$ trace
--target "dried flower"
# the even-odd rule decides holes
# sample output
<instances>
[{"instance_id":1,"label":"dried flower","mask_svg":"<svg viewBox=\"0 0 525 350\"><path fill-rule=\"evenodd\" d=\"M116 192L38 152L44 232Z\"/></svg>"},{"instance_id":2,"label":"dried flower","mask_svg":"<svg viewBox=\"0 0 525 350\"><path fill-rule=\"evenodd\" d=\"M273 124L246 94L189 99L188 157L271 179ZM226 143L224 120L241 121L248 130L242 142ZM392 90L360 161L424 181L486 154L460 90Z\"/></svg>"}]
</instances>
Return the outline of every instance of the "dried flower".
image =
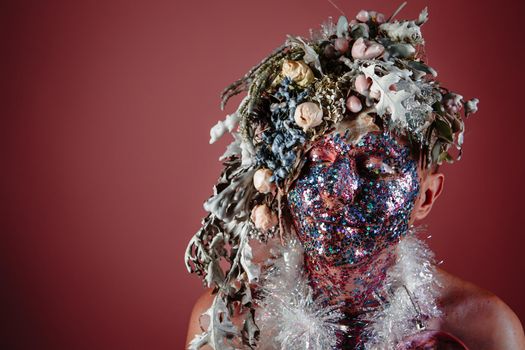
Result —
<instances>
[{"instance_id":1,"label":"dried flower","mask_svg":"<svg viewBox=\"0 0 525 350\"><path fill-rule=\"evenodd\" d=\"M307 129L320 125L322 121L323 113L322 109L315 103L311 102L304 102L297 106L295 111L294 118L295 122L306 132Z\"/></svg>"},{"instance_id":2,"label":"dried flower","mask_svg":"<svg viewBox=\"0 0 525 350\"><path fill-rule=\"evenodd\" d=\"M479 103L479 99L475 98L474 98L466 102L465 103L464 105L465 109L465 114L468 115L477 112L478 109L477 104Z\"/></svg>"},{"instance_id":3,"label":"dried flower","mask_svg":"<svg viewBox=\"0 0 525 350\"><path fill-rule=\"evenodd\" d=\"M369 15L368 11L364 10L362 10L356 15L356 19L361 22L366 22L370 19L370 15Z\"/></svg>"},{"instance_id":4,"label":"dried flower","mask_svg":"<svg viewBox=\"0 0 525 350\"><path fill-rule=\"evenodd\" d=\"M314 74L307 64L303 61L284 60L282 67L281 75L289 77L300 86L306 86L313 82L314 78Z\"/></svg>"},{"instance_id":5,"label":"dried flower","mask_svg":"<svg viewBox=\"0 0 525 350\"><path fill-rule=\"evenodd\" d=\"M273 174L271 170L269 169L265 169L261 168L256 171L253 178L253 182L254 186L260 193L264 193L265 194L271 192L275 186L270 180Z\"/></svg>"},{"instance_id":6,"label":"dried flower","mask_svg":"<svg viewBox=\"0 0 525 350\"><path fill-rule=\"evenodd\" d=\"M443 98L443 104L446 111L451 114L455 114L459 112L463 106L462 107L462 102L463 98L461 95L453 93L447 93Z\"/></svg>"},{"instance_id":7,"label":"dried flower","mask_svg":"<svg viewBox=\"0 0 525 350\"><path fill-rule=\"evenodd\" d=\"M370 41L360 37L354 43L352 47L351 54L354 59L372 59L377 57L381 55L384 51L384 46L376 42Z\"/></svg>"},{"instance_id":8,"label":"dried flower","mask_svg":"<svg viewBox=\"0 0 525 350\"><path fill-rule=\"evenodd\" d=\"M364 74L360 74L356 77L355 82L355 88L357 92L365 96L369 95L370 84L371 86L371 80L367 78Z\"/></svg>"},{"instance_id":9,"label":"dried flower","mask_svg":"<svg viewBox=\"0 0 525 350\"><path fill-rule=\"evenodd\" d=\"M384 14L374 11L370 11L362 10L356 15L356 19L361 22L367 22L371 20L380 24L385 22L385 18Z\"/></svg>"},{"instance_id":10,"label":"dried flower","mask_svg":"<svg viewBox=\"0 0 525 350\"><path fill-rule=\"evenodd\" d=\"M359 98L355 96L351 95L346 101L346 106L351 112L356 113L362 110L362 104Z\"/></svg>"},{"instance_id":11,"label":"dried flower","mask_svg":"<svg viewBox=\"0 0 525 350\"><path fill-rule=\"evenodd\" d=\"M277 225L278 221L278 218L276 214L272 212L268 206L264 204L258 205L253 208L251 212L251 216L250 217L256 228L263 231L266 231Z\"/></svg>"}]
</instances>

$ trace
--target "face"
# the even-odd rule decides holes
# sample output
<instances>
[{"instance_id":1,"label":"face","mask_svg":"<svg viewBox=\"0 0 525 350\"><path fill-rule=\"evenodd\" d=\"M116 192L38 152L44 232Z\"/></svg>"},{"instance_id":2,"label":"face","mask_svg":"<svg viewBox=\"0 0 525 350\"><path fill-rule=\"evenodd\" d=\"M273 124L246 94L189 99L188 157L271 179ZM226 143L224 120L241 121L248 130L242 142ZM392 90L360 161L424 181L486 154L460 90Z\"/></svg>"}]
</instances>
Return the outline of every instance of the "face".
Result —
<instances>
[{"instance_id":1,"label":"face","mask_svg":"<svg viewBox=\"0 0 525 350\"><path fill-rule=\"evenodd\" d=\"M412 210L420 188L418 173L418 162L411 158L410 147L386 132L378 131L368 133L355 145L349 144L338 135L327 135L316 143L308 154L308 161L301 175L294 184L288 195L289 207L300 239L303 244L307 259L317 260L319 264L327 264L332 267L337 266L357 266L367 261L378 252L395 242L407 231Z\"/></svg>"}]
</instances>

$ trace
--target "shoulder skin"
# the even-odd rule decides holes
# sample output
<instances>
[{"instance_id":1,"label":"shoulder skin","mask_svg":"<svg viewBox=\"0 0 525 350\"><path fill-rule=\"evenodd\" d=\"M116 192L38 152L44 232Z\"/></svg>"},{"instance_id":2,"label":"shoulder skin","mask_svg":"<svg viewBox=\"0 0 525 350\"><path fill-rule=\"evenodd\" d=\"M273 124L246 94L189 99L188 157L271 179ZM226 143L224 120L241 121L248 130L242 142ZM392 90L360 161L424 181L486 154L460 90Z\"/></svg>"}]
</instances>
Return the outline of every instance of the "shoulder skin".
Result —
<instances>
[{"instance_id":1,"label":"shoulder skin","mask_svg":"<svg viewBox=\"0 0 525 350\"><path fill-rule=\"evenodd\" d=\"M458 337L471 349L480 350L504 350L508 349L525 350L525 338L523 328L516 314L498 297L492 293L450 274L444 270L438 269L438 277L443 286L439 301L441 307L444 314L441 325L441 329Z\"/></svg>"}]
</instances>

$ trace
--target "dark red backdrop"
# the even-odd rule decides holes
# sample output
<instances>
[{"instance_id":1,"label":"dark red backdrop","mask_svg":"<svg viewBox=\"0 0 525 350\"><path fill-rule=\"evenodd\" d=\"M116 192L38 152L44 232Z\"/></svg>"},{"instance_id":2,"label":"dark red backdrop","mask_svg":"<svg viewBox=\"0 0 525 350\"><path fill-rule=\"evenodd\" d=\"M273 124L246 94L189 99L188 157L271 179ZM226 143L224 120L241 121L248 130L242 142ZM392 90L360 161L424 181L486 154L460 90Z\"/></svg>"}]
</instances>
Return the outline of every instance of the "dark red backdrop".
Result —
<instances>
[{"instance_id":1,"label":"dark red backdrop","mask_svg":"<svg viewBox=\"0 0 525 350\"><path fill-rule=\"evenodd\" d=\"M209 195L221 168L217 159L229 139L214 147L208 145L208 129L226 114L218 109L220 91L285 40L285 33L307 35L308 29L339 13L326 1L234 1L22 1L2 2L0 13L2 95L0 135L1 169L1 230L0 263L2 299L0 349L182 349L191 306L201 291L200 280L184 271L183 250L204 214L202 203ZM501 296L525 320L523 211L525 194L523 154L524 48L521 36L525 10L523 1L502 0L495 2L441 0L411 2L400 16L415 18L424 5L429 5L430 21L423 27L430 64L436 67L445 86L480 100L480 111L468 124L464 159L453 166L446 166L446 189L427 222L433 235L431 244L446 269ZM398 5L391 1L336 1L349 17L362 8L375 8L390 14ZM236 99L226 112L234 110Z\"/></svg>"}]
</instances>

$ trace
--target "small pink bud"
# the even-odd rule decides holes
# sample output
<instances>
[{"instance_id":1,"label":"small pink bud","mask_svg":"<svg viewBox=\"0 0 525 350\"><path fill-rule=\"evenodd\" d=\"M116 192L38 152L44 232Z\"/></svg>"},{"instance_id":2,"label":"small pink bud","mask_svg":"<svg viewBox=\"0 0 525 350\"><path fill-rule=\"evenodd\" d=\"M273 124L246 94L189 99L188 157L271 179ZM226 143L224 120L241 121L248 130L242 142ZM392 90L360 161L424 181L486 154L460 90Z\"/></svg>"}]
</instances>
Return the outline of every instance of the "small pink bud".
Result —
<instances>
[{"instance_id":1,"label":"small pink bud","mask_svg":"<svg viewBox=\"0 0 525 350\"><path fill-rule=\"evenodd\" d=\"M370 18L369 12L365 10L361 10L356 16L356 19L361 22L367 22Z\"/></svg>"},{"instance_id":2,"label":"small pink bud","mask_svg":"<svg viewBox=\"0 0 525 350\"><path fill-rule=\"evenodd\" d=\"M375 58L379 56L384 52L384 48L381 44L371 41L366 40L362 38L358 38L354 43L352 47L351 54L354 59L370 59Z\"/></svg>"},{"instance_id":3,"label":"small pink bud","mask_svg":"<svg viewBox=\"0 0 525 350\"><path fill-rule=\"evenodd\" d=\"M356 77L355 84L355 88L357 92L361 94L366 96L368 93L369 88L371 84L370 80L366 78L365 74L361 74Z\"/></svg>"},{"instance_id":4,"label":"small pink bud","mask_svg":"<svg viewBox=\"0 0 525 350\"><path fill-rule=\"evenodd\" d=\"M262 205L258 205L253 208L250 217L256 228L263 231L266 231L273 227L277 225L278 221L277 215L271 211L267 205L263 204Z\"/></svg>"},{"instance_id":5,"label":"small pink bud","mask_svg":"<svg viewBox=\"0 0 525 350\"><path fill-rule=\"evenodd\" d=\"M342 53L343 53L347 52L349 48L349 43L347 39L343 38L337 38L334 43L335 49Z\"/></svg>"},{"instance_id":6,"label":"small pink bud","mask_svg":"<svg viewBox=\"0 0 525 350\"><path fill-rule=\"evenodd\" d=\"M362 110L362 104L359 98L353 95L349 97L346 102L346 106L351 112L356 113Z\"/></svg>"}]
</instances>

